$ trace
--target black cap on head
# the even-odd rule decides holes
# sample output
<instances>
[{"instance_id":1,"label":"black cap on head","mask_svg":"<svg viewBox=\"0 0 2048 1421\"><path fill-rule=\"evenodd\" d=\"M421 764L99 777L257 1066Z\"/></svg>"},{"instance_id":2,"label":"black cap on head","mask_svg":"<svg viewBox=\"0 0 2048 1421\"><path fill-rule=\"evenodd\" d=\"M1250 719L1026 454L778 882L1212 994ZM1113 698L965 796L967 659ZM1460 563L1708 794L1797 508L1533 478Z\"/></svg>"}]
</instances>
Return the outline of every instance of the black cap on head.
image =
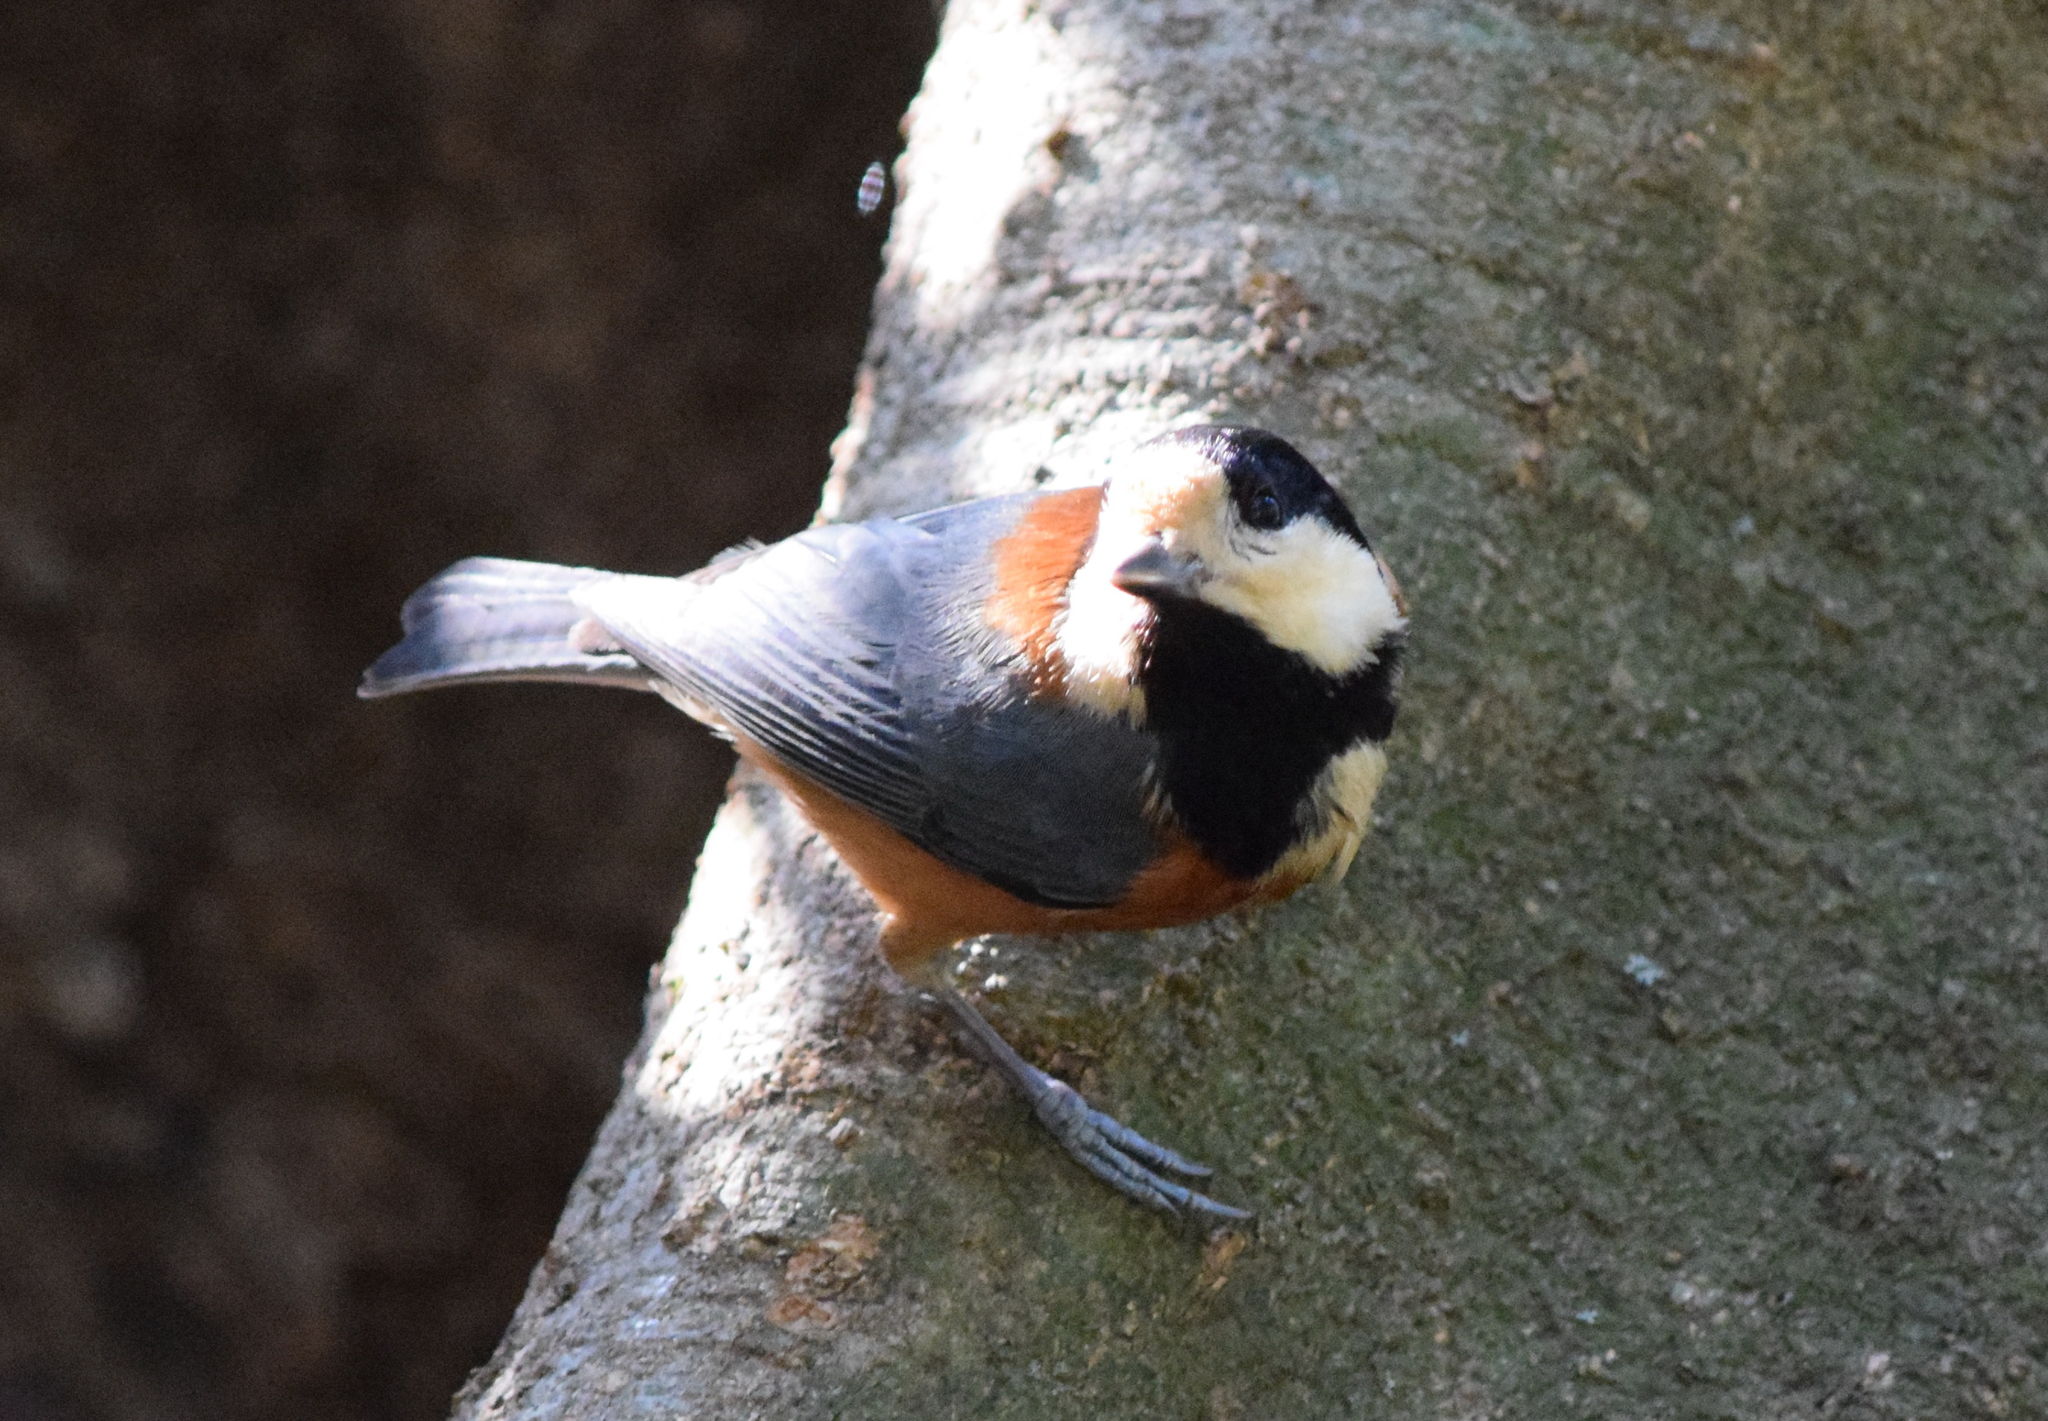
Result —
<instances>
[{"instance_id":1,"label":"black cap on head","mask_svg":"<svg viewBox=\"0 0 2048 1421\"><path fill-rule=\"evenodd\" d=\"M1368 541L1339 494L1306 458L1281 437L1257 428L1201 424L1171 432L1162 439L1197 450L1224 472L1239 518L1252 528L1277 529L1303 516L1314 516L1369 549Z\"/></svg>"}]
</instances>

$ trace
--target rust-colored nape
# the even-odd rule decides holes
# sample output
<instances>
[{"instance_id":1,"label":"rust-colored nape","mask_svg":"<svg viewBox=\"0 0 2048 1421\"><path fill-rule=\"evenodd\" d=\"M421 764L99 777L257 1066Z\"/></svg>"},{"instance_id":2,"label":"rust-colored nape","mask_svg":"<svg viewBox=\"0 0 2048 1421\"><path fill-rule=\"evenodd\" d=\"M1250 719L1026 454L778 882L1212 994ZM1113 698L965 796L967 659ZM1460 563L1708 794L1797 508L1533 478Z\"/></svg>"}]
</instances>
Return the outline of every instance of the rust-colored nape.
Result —
<instances>
[{"instance_id":1,"label":"rust-colored nape","mask_svg":"<svg viewBox=\"0 0 2048 1421\"><path fill-rule=\"evenodd\" d=\"M993 588L983 610L989 627L1014 637L1023 649L1030 668L1032 693L1036 696L1058 696L1066 690L1067 667L1055 643L1055 626L1071 580L1093 546L1103 498L1100 486L1046 494L1025 513L1014 528L992 546Z\"/></svg>"}]
</instances>

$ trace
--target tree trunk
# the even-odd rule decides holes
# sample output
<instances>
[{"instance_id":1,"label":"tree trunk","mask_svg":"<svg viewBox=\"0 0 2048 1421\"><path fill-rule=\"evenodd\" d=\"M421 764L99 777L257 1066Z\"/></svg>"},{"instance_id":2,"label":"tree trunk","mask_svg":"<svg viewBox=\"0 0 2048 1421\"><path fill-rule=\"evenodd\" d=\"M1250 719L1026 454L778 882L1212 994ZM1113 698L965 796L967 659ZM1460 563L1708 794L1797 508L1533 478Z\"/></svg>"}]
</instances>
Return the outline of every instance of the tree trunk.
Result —
<instances>
[{"instance_id":1,"label":"tree trunk","mask_svg":"<svg viewBox=\"0 0 2048 1421\"><path fill-rule=\"evenodd\" d=\"M1415 604L1415 658L1380 821L1343 890L1185 932L991 947L964 971L1014 1041L1151 1136L1221 1166L1214 1193L1259 1210L1254 1236L1193 1237L1087 1179L873 958L866 903L771 789L742 780L712 834L623 1092L501 1350L460 1400L460 1416L1941 1416L2041 1414L2048 1073L2048 696L2048 16L2020 4L1631 2L957 0L918 104L875 331L825 508L843 518L1094 473L1099 458L1185 415L1227 416L1282 431L1343 485Z\"/></svg>"}]
</instances>

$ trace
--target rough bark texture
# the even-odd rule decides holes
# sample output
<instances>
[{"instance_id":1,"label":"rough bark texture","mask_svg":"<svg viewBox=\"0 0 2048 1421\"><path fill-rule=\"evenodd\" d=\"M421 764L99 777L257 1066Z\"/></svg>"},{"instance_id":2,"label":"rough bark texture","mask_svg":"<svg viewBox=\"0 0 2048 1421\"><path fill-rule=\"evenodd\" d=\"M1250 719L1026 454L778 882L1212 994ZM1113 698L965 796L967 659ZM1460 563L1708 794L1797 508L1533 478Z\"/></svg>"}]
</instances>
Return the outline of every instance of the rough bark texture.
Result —
<instances>
[{"instance_id":1,"label":"rough bark texture","mask_svg":"<svg viewBox=\"0 0 2048 1421\"><path fill-rule=\"evenodd\" d=\"M507 1340L460 1401L460 1416L2019 1416L2043 1411L2048 963L2048 694L2048 16L2018 3L1318 3L958 0L918 103L875 333L826 508L839 517L1091 473L1100 455L1193 411L1281 429L1343 482L1416 604L1416 659L1379 826L1342 893L1183 933L989 948L967 970L1013 1036L1145 1131L1223 1166L1216 1192L1261 1211L1255 1238L1192 1239L1093 1185L873 967L861 901L771 792L743 784L716 827L624 1091Z\"/></svg>"}]
</instances>

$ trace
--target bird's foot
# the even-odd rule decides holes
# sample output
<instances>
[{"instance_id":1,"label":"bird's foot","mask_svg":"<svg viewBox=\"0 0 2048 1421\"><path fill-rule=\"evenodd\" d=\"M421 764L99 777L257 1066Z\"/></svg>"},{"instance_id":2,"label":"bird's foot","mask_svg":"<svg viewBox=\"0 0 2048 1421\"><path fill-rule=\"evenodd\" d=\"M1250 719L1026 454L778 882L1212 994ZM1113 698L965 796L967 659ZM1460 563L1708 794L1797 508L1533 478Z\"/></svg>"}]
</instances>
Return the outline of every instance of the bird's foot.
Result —
<instances>
[{"instance_id":1,"label":"bird's foot","mask_svg":"<svg viewBox=\"0 0 2048 1421\"><path fill-rule=\"evenodd\" d=\"M1251 1213L1208 1197L1169 1175L1201 1180L1212 1170L1152 1141L1091 1106L1077 1090L1025 1062L964 997L944 986L936 992L983 1055L1018 1088L1052 1136L1088 1171L1132 1199L1171 1214L1224 1223L1250 1220Z\"/></svg>"},{"instance_id":2,"label":"bird's foot","mask_svg":"<svg viewBox=\"0 0 2048 1421\"><path fill-rule=\"evenodd\" d=\"M1090 1105L1078 1090L1026 1064L1031 1079L1018 1082L1047 1130L1082 1166L1129 1197L1169 1213L1210 1218L1224 1223L1251 1219L1250 1212L1219 1202L1167 1176L1174 1175L1195 1179L1206 1178L1214 1171L1150 1140Z\"/></svg>"}]
</instances>

